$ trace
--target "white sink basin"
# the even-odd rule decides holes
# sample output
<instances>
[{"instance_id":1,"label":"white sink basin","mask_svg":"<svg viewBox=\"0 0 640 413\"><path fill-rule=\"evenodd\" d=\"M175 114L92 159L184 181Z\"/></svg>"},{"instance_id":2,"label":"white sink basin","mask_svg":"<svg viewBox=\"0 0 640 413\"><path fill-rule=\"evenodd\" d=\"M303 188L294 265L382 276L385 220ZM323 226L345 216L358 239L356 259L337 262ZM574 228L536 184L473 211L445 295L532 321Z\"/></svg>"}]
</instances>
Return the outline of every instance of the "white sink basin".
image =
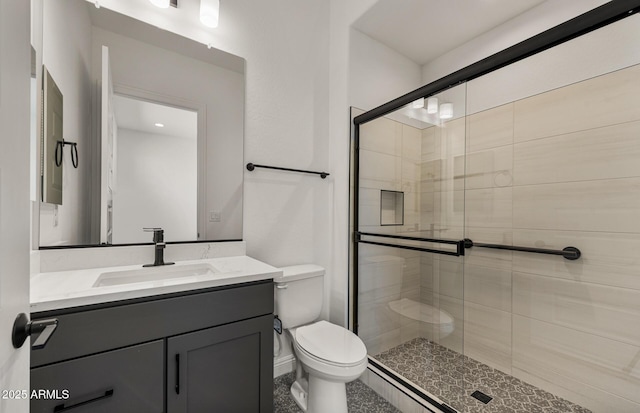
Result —
<instances>
[{"instance_id":1,"label":"white sink basin","mask_svg":"<svg viewBox=\"0 0 640 413\"><path fill-rule=\"evenodd\" d=\"M154 267L146 267L138 269L130 270L107 272L101 273L92 287L101 287L146 282L162 281L175 279L181 280L187 277L202 277L214 275L219 272L211 265L204 263L200 264L178 265L170 265Z\"/></svg>"}]
</instances>

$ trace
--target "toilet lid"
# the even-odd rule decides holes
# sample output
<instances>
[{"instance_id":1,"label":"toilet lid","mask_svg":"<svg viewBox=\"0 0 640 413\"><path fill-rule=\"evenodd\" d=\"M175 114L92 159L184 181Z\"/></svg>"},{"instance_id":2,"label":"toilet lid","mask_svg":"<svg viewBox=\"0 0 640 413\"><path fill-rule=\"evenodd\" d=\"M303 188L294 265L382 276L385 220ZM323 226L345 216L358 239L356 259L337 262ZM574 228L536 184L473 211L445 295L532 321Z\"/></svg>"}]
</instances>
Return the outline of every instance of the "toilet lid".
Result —
<instances>
[{"instance_id":1,"label":"toilet lid","mask_svg":"<svg viewBox=\"0 0 640 413\"><path fill-rule=\"evenodd\" d=\"M340 326L322 320L315 323L297 328L295 334L295 338L298 345L308 353L316 357L332 363L336 363L348 365L357 363L366 358L367 351L365 346L360 338L350 331Z\"/></svg>"}]
</instances>

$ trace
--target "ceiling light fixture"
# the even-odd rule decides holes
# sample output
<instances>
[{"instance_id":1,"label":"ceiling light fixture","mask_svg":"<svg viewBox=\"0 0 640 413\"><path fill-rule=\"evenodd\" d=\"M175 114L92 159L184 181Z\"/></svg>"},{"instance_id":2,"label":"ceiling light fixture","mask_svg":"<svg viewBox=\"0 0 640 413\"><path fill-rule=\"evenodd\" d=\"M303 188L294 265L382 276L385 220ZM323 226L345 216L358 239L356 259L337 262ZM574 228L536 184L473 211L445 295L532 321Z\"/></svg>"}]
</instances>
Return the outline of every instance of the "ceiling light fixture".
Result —
<instances>
[{"instance_id":1,"label":"ceiling light fixture","mask_svg":"<svg viewBox=\"0 0 640 413\"><path fill-rule=\"evenodd\" d=\"M434 114L438 112L438 98L432 97L427 99L427 113L430 114Z\"/></svg>"},{"instance_id":2,"label":"ceiling light fixture","mask_svg":"<svg viewBox=\"0 0 640 413\"><path fill-rule=\"evenodd\" d=\"M163 128L165 125L161 123L156 123L154 124L156 127Z\"/></svg>"},{"instance_id":3,"label":"ceiling light fixture","mask_svg":"<svg viewBox=\"0 0 640 413\"><path fill-rule=\"evenodd\" d=\"M149 0L151 3L157 7L162 8L168 8L170 4L170 0Z\"/></svg>"},{"instance_id":4,"label":"ceiling light fixture","mask_svg":"<svg viewBox=\"0 0 640 413\"><path fill-rule=\"evenodd\" d=\"M439 115L441 119L449 119L453 117L453 104L451 103L443 103L440 107Z\"/></svg>"},{"instance_id":5,"label":"ceiling light fixture","mask_svg":"<svg viewBox=\"0 0 640 413\"><path fill-rule=\"evenodd\" d=\"M423 97L412 102L412 107L415 109L423 108L425 105L425 100Z\"/></svg>"},{"instance_id":6,"label":"ceiling light fixture","mask_svg":"<svg viewBox=\"0 0 640 413\"><path fill-rule=\"evenodd\" d=\"M219 18L219 7L220 3L219 0L201 0L200 5L200 20L202 24L206 26L211 28L215 28L218 26Z\"/></svg>"}]
</instances>

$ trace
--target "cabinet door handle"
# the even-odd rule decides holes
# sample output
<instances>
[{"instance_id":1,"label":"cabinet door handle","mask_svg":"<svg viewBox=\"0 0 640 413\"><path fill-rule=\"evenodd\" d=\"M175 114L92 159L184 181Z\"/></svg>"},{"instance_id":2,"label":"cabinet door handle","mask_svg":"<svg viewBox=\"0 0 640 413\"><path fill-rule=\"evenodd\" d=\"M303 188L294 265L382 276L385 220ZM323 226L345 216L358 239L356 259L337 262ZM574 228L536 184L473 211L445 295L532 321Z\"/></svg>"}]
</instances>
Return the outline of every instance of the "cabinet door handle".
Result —
<instances>
[{"instance_id":1,"label":"cabinet door handle","mask_svg":"<svg viewBox=\"0 0 640 413\"><path fill-rule=\"evenodd\" d=\"M14 348L20 348L28 337L38 333L38 335L32 343L32 350L38 350L44 348L47 342L56 329L58 323L58 319L52 319L29 321L27 315L21 312L16 318L13 325L12 334L12 341Z\"/></svg>"},{"instance_id":2,"label":"cabinet door handle","mask_svg":"<svg viewBox=\"0 0 640 413\"><path fill-rule=\"evenodd\" d=\"M67 411L79 407L105 399L113 396L114 392L113 388L105 391L102 395L71 405L65 406L65 404L60 404L54 407L53 412L56 413Z\"/></svg>"},{"instance_id":3,"label":"cabinet door handle","mask_svg":"<svg viewBox=\"0 0 640 413\"><path fill-rule=\"evenodd\" d=\"M175 390L176 394L180 394L180 355L176 353L175 357L176 367Z\"/></svg>"}]
</instances>

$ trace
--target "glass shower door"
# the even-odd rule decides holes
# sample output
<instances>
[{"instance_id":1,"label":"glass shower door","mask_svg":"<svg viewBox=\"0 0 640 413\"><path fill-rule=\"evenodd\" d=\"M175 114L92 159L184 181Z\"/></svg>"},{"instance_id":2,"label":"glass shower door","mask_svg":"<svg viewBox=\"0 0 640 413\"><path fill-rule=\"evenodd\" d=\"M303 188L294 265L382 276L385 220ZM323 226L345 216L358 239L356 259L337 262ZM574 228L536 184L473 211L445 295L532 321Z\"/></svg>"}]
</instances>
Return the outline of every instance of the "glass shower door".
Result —
<instances>
[{"instance_id":1,"label":"glass shower door","mask_svg":"<svg viewBox=\"0 0 640 413\"><path fill-rule=\"evenodd\" d=\"M425 393L437 404L449 404L460 394L464 394L464 361L460 356L464 350L464 296L464 226L465 138L466 134L465 111L466 85L461 85L429 98L417 101L383 117L361 124L358 131L356 173L357 199L356 214L357 264L356 331L366 344L373 365L394 373L402 380Z\"/></svg>"}]
</instances>

